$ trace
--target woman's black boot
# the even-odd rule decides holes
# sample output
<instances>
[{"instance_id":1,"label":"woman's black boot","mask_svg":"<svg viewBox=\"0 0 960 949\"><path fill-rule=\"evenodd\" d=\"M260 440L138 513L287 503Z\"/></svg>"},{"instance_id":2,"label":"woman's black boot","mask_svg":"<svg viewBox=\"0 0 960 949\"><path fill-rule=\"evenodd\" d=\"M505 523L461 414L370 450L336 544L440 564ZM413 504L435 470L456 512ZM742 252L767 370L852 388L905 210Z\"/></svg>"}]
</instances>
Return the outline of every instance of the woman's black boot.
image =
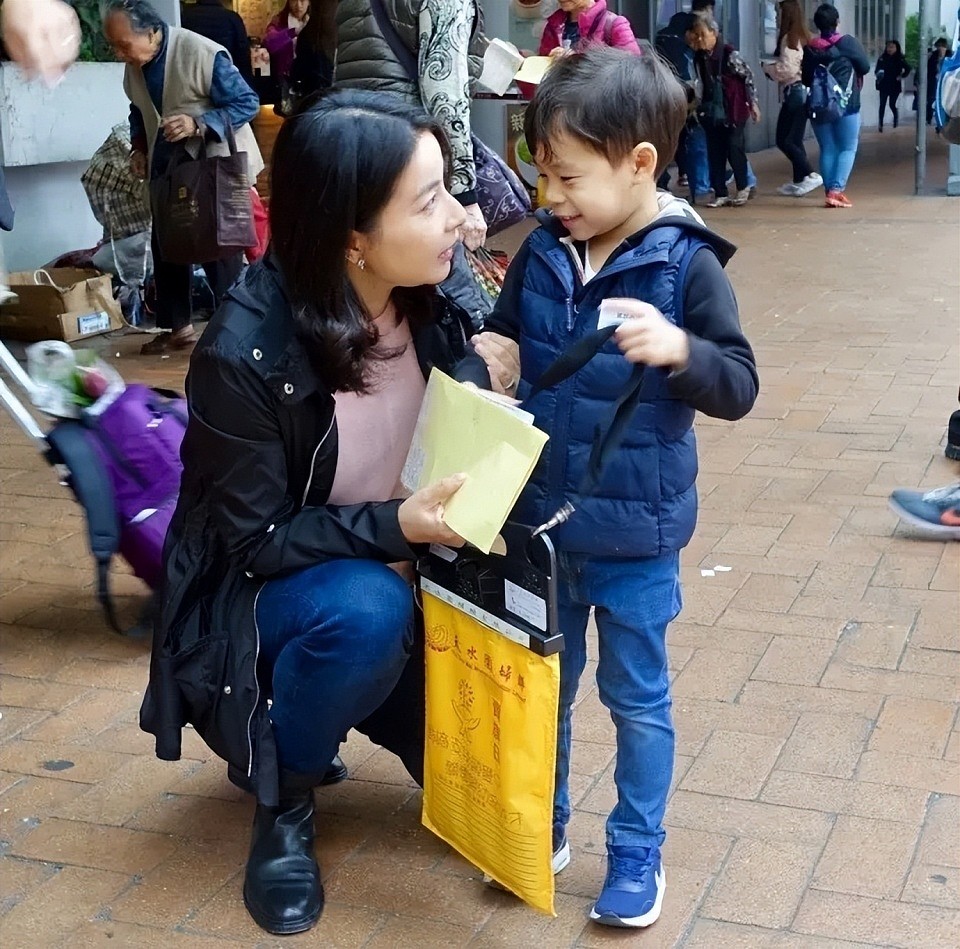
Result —
<instances>
[{"instance_id":1,"label":"woman's black boot","mask_svg":"<svg viewBox=\"0 0 960 949\"><path fill-rule=\"evenodd\" d=\"M243 892L244 903L255 922L266 931L278 935L298 933L309 929L315 924L323 909L324 899L319 867L314 854L314 805L312 788L295 790L281 786L280 806L271 809L257 803L253 824L250 852L247 863Z\"/></svg>"}]
</instances>

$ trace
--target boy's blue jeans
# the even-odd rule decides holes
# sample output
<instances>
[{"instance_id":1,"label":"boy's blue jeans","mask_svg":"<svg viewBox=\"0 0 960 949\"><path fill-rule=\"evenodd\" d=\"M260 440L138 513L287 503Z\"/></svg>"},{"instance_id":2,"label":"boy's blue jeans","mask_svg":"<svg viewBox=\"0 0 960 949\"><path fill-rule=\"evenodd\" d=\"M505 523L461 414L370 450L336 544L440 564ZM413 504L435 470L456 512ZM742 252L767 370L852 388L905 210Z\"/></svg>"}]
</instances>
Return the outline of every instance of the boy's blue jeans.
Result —
<instances>
[{"instance_id":1,"label":"boy's blue jeans","mask_svg":"<svg viewBox=\"0 0 960 949\"><path fill-rule=\"evenodd\" d=\"M860 112L843 117L832 123L813 124L813 129L820 148L820 173L823 179L825 191L844 191L854 164L858 148L861 119Z\"/></svg>"},{"instance_id":2,"label":"boy's blue jeans","mask_svg":"<svg viewBox=\"0 0 960 949\"><path fill-rule=\"evenodd\" d=\"M411 588L393 571L381 563L358 559L329 561L265 583L257 600L256 617L260 640L261 683L272 688L271 719L281 767L287 771L322 776L349 730L354 727L399 756L413 778L422 783L425 696L421 637L414 637L414 602Z\"/></svg>"},{"instance_id":3,"label":"boy's blue jeans","mask_svg":"<svg viewBox=\"0 0 960 949\"><path fill-rule=\"evenodd\" d=\"M566 643L562 654L554 822L567 825L571 810L568 781L570 764L572 708L586 660L585 636L590 607L594 606L599 635L599 660L597 676L600 701L609 709L616 728L617 756L614 776L619 799L606 824L607 846L660 847L665 835L662 823L673 770L675 735L672 721L666 646L666 628L681 610L678 552L638 560L560 554L559 621Z\"/></svg>"}]
</instances>

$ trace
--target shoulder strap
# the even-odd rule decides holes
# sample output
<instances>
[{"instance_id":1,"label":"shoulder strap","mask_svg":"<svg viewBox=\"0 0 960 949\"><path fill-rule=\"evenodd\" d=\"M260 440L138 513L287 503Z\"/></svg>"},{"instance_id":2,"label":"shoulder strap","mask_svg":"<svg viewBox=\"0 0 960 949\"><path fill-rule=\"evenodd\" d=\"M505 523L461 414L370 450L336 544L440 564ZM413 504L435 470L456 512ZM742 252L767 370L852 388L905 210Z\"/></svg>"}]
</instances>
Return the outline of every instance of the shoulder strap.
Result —
<instances>
[{"instance_id":1,"label":"shoulder strap","mask_svg":"<svg viewBox=\"0 0 960 949\"><path fill-rule=\"evenodd\" d=\"M109 569L112 556L119 549L120 527L111 484L101 462L89 442L85 428L78 422L60 422L47 435L55 459L66 465L70 472L70 486L86 515L89 545L97 565L97 596L111 627L118 632L122 632L118 622L109 589Z\"/></svg>"},{"instance_id":2,"label":"shoulder strap","mask_svg":"<svg viewBox=\"0 0 960 949\"><path fill-rule=\"evenodd\" d=\"M626 434L627 427L640 402L640 395L644 378L644 366L637 365L629 382L615 404L613 415L605 433L600 425L596 426L586 472L579 488L580 494L589 495L596 490L610 458L620 447ZM585 336L570 347L547 368L533 387L527 399L556 385L573 375L589 362L615 333L616 326L609 326ZM562 519L570 516L572 509Z\"/></svg>"},{"instance_id":3,"label":"shoulder strap","mask_svg":"<svg viewBox=\"0 0 960 949\"><path fill-rule=\"evenodd\" d=\"M419 71L417 57L405 44L390 19L385 8L382 0L370 0L370 10L385 41L412 81L417 82L419 78Z\"/></svg>"},{"instance_id":4,"label":"shoulder strap","mask_svg":"<svg viewBox=\"0 0 960 949\"><path fill-rule=\"evenodd\" d=\"M607 46L612 46L613 30L617 17L614 13L607 11L604 18L604 41Z\"/></svg>"}]
</instances>

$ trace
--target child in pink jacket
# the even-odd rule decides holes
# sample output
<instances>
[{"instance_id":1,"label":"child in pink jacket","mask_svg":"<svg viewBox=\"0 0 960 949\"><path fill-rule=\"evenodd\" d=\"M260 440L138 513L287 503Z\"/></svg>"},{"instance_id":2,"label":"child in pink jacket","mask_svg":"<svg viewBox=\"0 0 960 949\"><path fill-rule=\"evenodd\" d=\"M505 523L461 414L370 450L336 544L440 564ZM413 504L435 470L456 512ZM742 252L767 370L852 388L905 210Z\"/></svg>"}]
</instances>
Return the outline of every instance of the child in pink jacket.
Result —
<instances>
[{"instance_id":1,"label":"child in pink jacket","mask_svg":"<svg viewBox=\"0 0 960 949\"><path fill-rule=\"evenodd\" d=\"M606 0L559 0L559 9L547 19L539 50L539 55L552 55L560 51L580 52L590 45L601 44L624 49L640 56L640 50L629 21L625 17L614 14L607 9Z\"/></svg>"}]
</instances>

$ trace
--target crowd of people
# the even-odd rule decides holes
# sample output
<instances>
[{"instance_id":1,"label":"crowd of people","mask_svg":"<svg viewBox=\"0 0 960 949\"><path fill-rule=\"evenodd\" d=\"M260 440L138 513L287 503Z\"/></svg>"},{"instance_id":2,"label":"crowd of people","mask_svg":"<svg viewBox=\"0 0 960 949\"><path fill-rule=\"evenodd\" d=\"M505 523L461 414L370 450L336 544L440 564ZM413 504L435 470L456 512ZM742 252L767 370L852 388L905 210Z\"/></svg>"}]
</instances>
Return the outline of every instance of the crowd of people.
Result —
<instances>
[{"instance_id":1,"label":"crowd of people","mask_svg":"<svg viewBox=\"0 0 960 949\"><path fill-rule=\"evenodd\" d=\"M314 849L314 788L346 777L338 746L352 727L398 755L413 779L422 783L424 734L423 632L411 583L412 567L425 545L463 546L443 520L444 506L464 483L458 474L405 497L399 479L431 368L523 400L560 460L537 468L514 513L523 523L544 524L565 495L578 512L552 534L559 556L559 615L563 634L552 847L557 871L569 862L571 712L585 666L587 620L594 611L600 639L599 693L616 726L618 801L606 823L607 873L589 916L602 925L641 929L659 918L666 886L661 851L675 746L666 646L667 630L682 608L678 556L696 528L696 412L734 421L749 413L759 393L758 371L724 267L735 251L685 203L657 187L685 136L687 178L700 174L691 144L698 127L705 140L712 207L745 205L751 191L743 127L760 116L752 72L706 10L676 24L691 54L686 89L664 59L643 51L601 0L564 0L545 33L544 50L555 59L523 119L551 215L530 234L515 257L495 308L478 334L461 270L464 249L485 241L469 128L469 95L476 74L482 11L474 2L439 0L422 6L419 20L375 17L368 2L341 0L334 91L304 101L282 125L273 154L270 252L246 269L235 256L208 265L221 305L199 341L193 336L185 266L166 263L154 242L161 350L194 346L187 383L189 410L181 494L165 549L165 577L141 722L163 759L179 758L181 730L188 720L228 766L229 778L257 798L242 898L257 925L276 935L309 930L323 911L323 887ZM249 124L259 107L240 66L219 43L163 22L147 0L104 0L103 31L126 70L134 166L151 179L180 145L225 151L228 123L254 177L262 162ZM871 67L858 41L839 32L836 8L820 5L813 39L784 0L777 60L767 72L782 88L777 142L792 165L791 196L823 186L829 207L843 207L859 132L859 84ZM43 28L7 34L20 61L50 77L61 71L75 51L76 19L53 0L30 0ZM827 67L848 91L833 121L813 125L821 151L821 183L806 158L796 86L815 87L815 71ZM630 432L594 490L581 496L594 434L615 415L640 366L645 368ZM614 297L621 308L612 334L575 379L541 391L540 374L572 347L596 341L598 306ZM291 75L311 18L307 0L289 0L265 39L283 75ZM877 76L903 78L905 65L888 49ZM736 194L728 196L727 165L732 167ZM395 42L419 65L409 70Z\"/></svg>"}]
</instances>

